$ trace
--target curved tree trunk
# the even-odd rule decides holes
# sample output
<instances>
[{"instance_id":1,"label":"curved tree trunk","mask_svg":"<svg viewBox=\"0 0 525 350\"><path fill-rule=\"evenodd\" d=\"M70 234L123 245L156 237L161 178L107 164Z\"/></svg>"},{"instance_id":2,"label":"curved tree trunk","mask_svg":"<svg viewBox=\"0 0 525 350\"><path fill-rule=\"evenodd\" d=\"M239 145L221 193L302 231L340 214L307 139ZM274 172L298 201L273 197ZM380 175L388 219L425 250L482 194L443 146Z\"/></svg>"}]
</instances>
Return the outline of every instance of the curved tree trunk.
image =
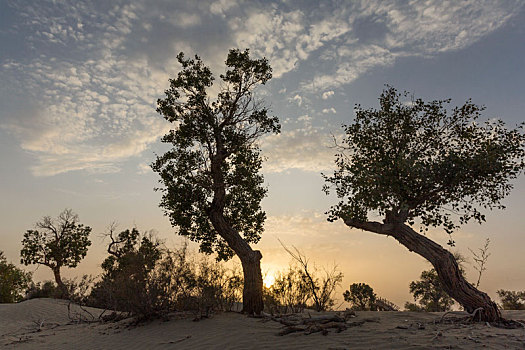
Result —
<instances>
[{"instance_id":1,"label":"curved tree trunk","mask_svg":"<svg viewBox=\"0 0 525 350\"><path fill-rule=\"evenodd\" d=\"M345 220L345 225L393 237L400 243L412 251L427 259L434 267L439 277L445 291L454 299L464 307L467 312L471 313L480 308L479 315L475 318L481 321L496 322L501 320L501 314L497 306L486 293L479 291L462 276L458 265L453 255L447 250L438 244L413 230L411 227L401 222L393 220L385 220L384 224L376 222L359 222L352 220Z\"/></svg>"},{"instance_id":2,"label":"curved tree trunk","mask_svg":"<svg viewBox=\"0 0 525 350\"><path fill-rule=\"evenodd\" d=\"M237 256L240 258L243 269L244 280L243 297L243 313L259 315L263 310L263 282L260 264L262 257L260 251L251 249L248 243L240 236L238 232L234 230L224 217L222 213L212 209L210 217L214 227L222 238L228 243L229 247L233 249Z\"/></svg>"},{"instance_id":3,"label":"curved tree trunk","mask_svg":"<svg viewBox=\"0 0 525 350\"><path fill-rule=\"evenodd\" d=\"M212 160L211 167L214 195L210 210L210 219L214 228L217 232L227 243L240 259L242 264L244 277L243 300L243 312L249 314L255 314L259 315L263 310L263 282L260 264L263 255L257 250L253 250L250 246L231 225L224 216L224 211L226 194L224 178L221 167L226 155L219 141L217 154Z\"/></svg>"},{"instance_id":4,"label":"curved tree trunk","mask_svg":"<svg viewBox=\"0 0 525 350\"><path fill-rule=\"evenodd\" d=\"M67 288L61 278L60 269L60 267L56 267L52 268L54 274L55 280L60 291L60 298L67 298L69 294Z\"/></svg>"}]
</instances>

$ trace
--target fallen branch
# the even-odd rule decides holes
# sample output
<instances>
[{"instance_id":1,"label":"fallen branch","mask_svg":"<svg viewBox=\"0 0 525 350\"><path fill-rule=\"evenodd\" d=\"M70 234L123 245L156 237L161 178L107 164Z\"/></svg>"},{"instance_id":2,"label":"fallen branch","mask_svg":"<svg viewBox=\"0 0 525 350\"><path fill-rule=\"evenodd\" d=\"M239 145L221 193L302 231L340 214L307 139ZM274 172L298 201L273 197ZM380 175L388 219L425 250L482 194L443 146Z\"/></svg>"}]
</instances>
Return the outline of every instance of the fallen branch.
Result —
<instances>
[{"instance_id":1,"label":"fallen branch","mask_svg":"<svg viewBox=\"0 0 525 350\"><path fill-rule=\"evenodd\" d=\"M291 333L304 332L304 334L310 334L320 332L324 335L328 334L328 329L335 329L338 333L350 327L360 326L366 322L366 320L355 322L348 322L349 318L355 317L355 313L353 312L346 312L333 315L323 315L304 317L296 314L292 314L281 317L265 314L262 315L268 320L278 322L286 327L279 332L278 335L283 336Z\"/></svg>"}]
</instances>

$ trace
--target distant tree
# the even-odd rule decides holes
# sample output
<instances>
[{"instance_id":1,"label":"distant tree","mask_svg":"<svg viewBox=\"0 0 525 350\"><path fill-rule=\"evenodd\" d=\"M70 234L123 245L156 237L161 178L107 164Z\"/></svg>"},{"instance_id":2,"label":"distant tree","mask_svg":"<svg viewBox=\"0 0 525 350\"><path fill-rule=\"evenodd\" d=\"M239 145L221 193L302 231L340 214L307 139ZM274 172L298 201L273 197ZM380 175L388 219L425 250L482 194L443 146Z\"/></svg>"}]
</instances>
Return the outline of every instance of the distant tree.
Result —
<instances>
[{"instance_id":1,"label":"distant tree","mask_svg":"<svg viewBox=\"0 0 525 350\"><path fill-rule=\"evenodd\" d=\"M52 269L57 284L61 292L61 297L68 297L68 289L62 280L60 269L64 267L74 268L87 255L88 247L92 244L88 238L92 228L78 223L79 217L70 209L65 209L56 219L46 216L40 221L36 223L36 230L28 230L24 235L24 239L22 240L21 263L25 265L34 264L38 264L46 266Z\"/></svg>"},{"instance_id":2,"label":"distant tree","mask_svg":"<svg viewBox=\"0 0 525 350\"><path fill-rule=\"evenodd\" d=\"M431 227L443 227L446 233L450 234L461 225L473 220L482 223L486 218L479 210L505 207L500 203L513 187L509 180L519 177L525 166L525 136L522 125L509 131L501 120L479 123L477 120L483 108L468 101L462 106L454 108L450 114L444 105L451 100L426 102L420 99L406 103L396 89L387 86L379 98L380 110L363 109L357 104L355 120L352 124L344 126L345 138L337 147L339 152L336 156L337 170L330 176L324 176L327 183L324 189L327 195L333 187L341 202L329 210L329 221L340 219L348 226L392 237L407 248L431 262L446 292L470 312L481 307L481 319L485 321L496 321L502 318L496 304L484 293L479 291L460 274L458 265L451 253L421 233ZM369 213L384 216L383 222L369 221ZM422 226L419 234L411 226L417 222ZM455 245L451 237L448 245Z\"/></svg>"},{"instance_id":3,"label":"distant tree","mask_svg":"<svg viewBox=\"0 0 525 350\"><path fill-rule=\"evenodd\" d=\"M263 309L263 281L260 267L261 253L251 248L249 243L258 243L266 216L260 205L267 191L263 186L263 178L260 172L262 161L259 148L256 143L261 136L268 133L277 133L281 130L278 119L267 115L268 111L252 93L258 85L266 83L271 77L271 68L266 59L251 59L248 51L230 50L225 63L228 68L225 74L220 75L221 83L217 97L212 97L208 93L213 84L214 78L209 68L203 64L200 58L186 59L182 52L176 57L183 68L175 79L170 79L170 88L165 91L166 97L158 100L158 111L165 119L174 124L174 128L162 138L162 142L171 144L173 148L158 158L151 168L161 176L163 197L160 204L173 225L178 228L178 233L200 243L200 250L205 253L217 252L219 259L226 260L236 254L241 260L244 275L243 312L259 314Z\"/></svg>"},{"instance_id":4,"label":"distant tree","mask_svg":"<svg viewBox=\"0 0 525 350\"><path fill-rule=\"evenodd\" d=\"M510 291L499 289L497 293L501 300L503 309L508 310L525 310L525 291Z\"/></svg>"},{"instance_id":5,"label":"distant tree","mask_svg":"<svg viewBox=\"0 0 525 350\"><path fill-rule=\"evenodd\" d=\"M350 289L345 291L343 294L344 300L351 303L353 308L357 310L375 310L376 295L374 292L372 287L365 283L354 283L350 285Z\"/></svg>"},{"instance_id":6,"label":"distant tree","mask_svg":"<svg viewBox=\"0 0 525 350\"><path fill-rule=\"evenodd\" d=\"M22 300L25 292L31 283L31 273L28 273L17 267L12 263L8 263L2 251L0 251L0 303L13 303Z\"/></svg>"},{"instance_id":7,"label":"distant tree","mask_svg":"<svg viewBox=\"0 0 525 350\"><path fill-rule=\"evenodd\" d=\"M448 311L454 303L454 301L446 292L435 270L432 269L421 273L420 280L411 282L409 286L411 294L413 294L414 300L418 302L418 306L421 311L434 312ZM418 311L409 307L406 307L412 311Z\"/></svg>"}]
</instances>

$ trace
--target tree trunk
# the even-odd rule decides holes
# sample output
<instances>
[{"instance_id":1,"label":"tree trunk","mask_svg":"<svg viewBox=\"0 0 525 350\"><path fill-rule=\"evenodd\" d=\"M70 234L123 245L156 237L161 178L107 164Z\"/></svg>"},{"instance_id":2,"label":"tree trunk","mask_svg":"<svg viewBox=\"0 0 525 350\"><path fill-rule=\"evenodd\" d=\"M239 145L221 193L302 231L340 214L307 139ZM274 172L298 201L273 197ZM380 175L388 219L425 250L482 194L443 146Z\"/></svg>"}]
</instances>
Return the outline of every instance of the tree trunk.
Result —
<instances>
[{"instance_id":1,"label":"tree trunk","mask_svg":"<svg viewBox=\"0 0 525 350\"><path fill-rule=\"evenodd\" d=\"M55 281L57 284L60 293L59 297L62 298L67 298L69 295L67 288L63 282L61 278L60 271L60 267L54 267L56 268L52 268L54 274L55 280Z\"/></svg>"},{"instance_id":2,"label":"tree trunk","mask_svg":"<svg viewBox=\"0 0 525 350\"><path fill-rule=\"evenodd\" d=\"M242 264L244 277L243 300L243 313L259 315L263 310L263 283L260 262L262 255L259 250L253 250L250 246L232 226L226 219L224 215L224 211L226 196L224 177L221 166L222 167L226 154L221 144L218 139L217 146L217 153L213 158L211 164L211 169L213 181L213 187L214 195L210 210L210 220L217 233L226 241L228 245L240 259Z\"/></svg>"},{"instance_id":3,"label":"tree trunk","mask_svg":"<svg viewBox=\"0 0 525 350\"><path fill-rule=\"evenodd\" d=\"M501 314L497 306L486 293L479 291L462 276L458 265L454 257L450 252L431 240L415 231L410 227L402 222L389 219L387 214L387 219L384 224L376 222L359 222L352 220L345 220L345 224L349 226L393 237L404 246L428 260L433 265L446 292L451 297L464 307L467 312L472 313L476 310L481 309L475 319L482 321L496 322L501 320Z\"/></svg>"},{"instance_id":4,"label":"tree trunk","mask_svg":"<svg viewBox=\"0 0 525 350\"><path fill-rule=\"evenodd\" d=\"M243 297L243 313L259 315L263 310L263 282L260 264L262 257L260 251L251 249L249 245L231 226L226 220L222 214L212 209L210 217L214 227L221 237L228 243L229 247L233 249L237 256L240 258L243 269L244 280Z\"/></svg>"},{"instance_id":5,"label":"tree trunk","mask_svg":"<svg viewBox=\"0 0 525 350\"><path fill-rule=\"evenodd\" d=\"M241 260L243 268L244 279L243 298L243 313L259 315L263 310L264 307L263 302L263 282L260 264L260 259L262 258L262 254L258 251L253 251L254 253L250 259L245 259Z\"/></svg>"}]
</instances>

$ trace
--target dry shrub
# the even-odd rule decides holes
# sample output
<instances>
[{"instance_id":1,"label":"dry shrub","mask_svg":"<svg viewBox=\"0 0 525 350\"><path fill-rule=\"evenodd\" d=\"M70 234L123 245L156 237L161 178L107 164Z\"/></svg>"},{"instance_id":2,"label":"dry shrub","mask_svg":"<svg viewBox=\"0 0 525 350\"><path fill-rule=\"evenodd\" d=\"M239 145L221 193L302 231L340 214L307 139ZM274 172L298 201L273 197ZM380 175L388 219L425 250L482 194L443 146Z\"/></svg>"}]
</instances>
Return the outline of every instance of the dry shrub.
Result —
<instances>
[{"instance_id":1,"label":"dry shrub","mask_svg":"<svg viewBox=\"0 0 525 350\"><path fill-rule=\"evenodd\" d=\"M307 303L311 296L310 290L308 286L306 276L303 271L296 266L289 266L288 270L284 272L279 272L275 278L274 284L270 288L266 288L265 293L265 304L270 312L283 313L293 313L302 312L307 305Z\"/></svg>"},{"instance_id":2,"label":"dry shrub","mask_svg":"<svg viewBox=\"0 0 525 350\"><path fill-rule=\"evenodd\" d=\"M290 312L294 313L303 311L306 308L312 308L318 311L326 311L331 309L334 305L334 297L335 291L342 281L343 274L335 267L330 270L324 269L322 271L309 265L307 258L296 250L297 254L293 256L295 263L289 267L287 271L278 273L272 286L265 289L265 304L270 312L286 313Z\"/></svg>"},{"instance_id":3,"label":"dry shrub","mask_svg":"<svg viewBox=\"0 0 525 350\"><path fill-rule=\"evenodd\" d=\"M234 304L241 300L243 279L238 269L228 269L223 265L206 258L199 258L188 252L187 245L171 250L161 248L160 243L149 236L139 234L137 229L123 231L116 237L111 236L112 240L108 249L110 255L102 265L104 272L100 281L95 284L89 299L89 305L124 312L141 320L166 316L169 312L180 311L191 311L208 314L215 310L231 310Z\"/></svg>"}]
</instances>

